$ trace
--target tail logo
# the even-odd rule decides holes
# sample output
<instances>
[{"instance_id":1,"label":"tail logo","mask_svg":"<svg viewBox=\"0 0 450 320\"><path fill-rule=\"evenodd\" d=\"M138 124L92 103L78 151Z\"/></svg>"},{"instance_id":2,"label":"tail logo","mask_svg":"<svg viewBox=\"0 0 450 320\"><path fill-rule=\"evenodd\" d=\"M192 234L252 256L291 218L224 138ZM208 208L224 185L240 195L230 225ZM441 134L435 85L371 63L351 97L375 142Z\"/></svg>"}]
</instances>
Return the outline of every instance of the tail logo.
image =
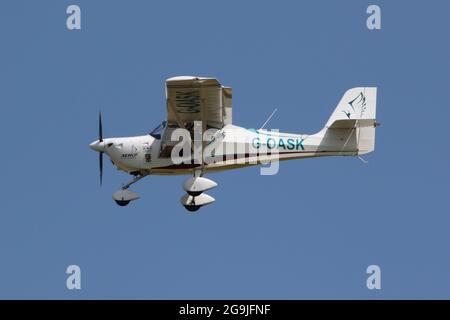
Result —
<instances>
[{"instance_id":1,"label":"tail logo","mask_svg":"<svg viewBox=\"0 0 450 320\"><path fill-rule=\"evenodd\" d=\"M345 110L342 110L342 112L346 115L348 119L350 119L351 113Z\"/></svg>"},{"instance_id":2,"label":"tail logo","mask_svg":"<svg viewBox=\"0 0 450 320\"><path fill-rule=\"evenodd\" d=\"M364 93L360 92L356 97L347 103L347 108L341 111L348 117L346 118L350 119L352 114L353 113L359 113L359 117L362 117L367 107L366 104L366 97Z\"/></svg>"}]
</instances>

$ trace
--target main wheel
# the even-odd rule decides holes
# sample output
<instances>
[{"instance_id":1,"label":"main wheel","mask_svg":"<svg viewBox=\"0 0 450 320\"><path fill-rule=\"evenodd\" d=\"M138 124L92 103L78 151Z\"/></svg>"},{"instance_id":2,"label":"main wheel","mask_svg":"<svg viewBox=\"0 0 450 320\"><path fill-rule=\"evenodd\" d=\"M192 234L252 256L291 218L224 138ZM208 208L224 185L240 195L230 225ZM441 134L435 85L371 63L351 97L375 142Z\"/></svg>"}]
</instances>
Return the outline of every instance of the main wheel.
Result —
<instances>
[{"instance_id":1,"label":"main wheel","mask_svg":"<svg viewBox=\"0 0 450 320\"><path fill-rule=\"evenodd\" d=\"M116 203L120 206L124 206L128 205L130 201L128 200L115 200Z\"/></svg>"},{"instance_id":2,"label":"main wheel","mask_svg":"<svg viewBox=\"0 0 450 320\"><path fill-rule=\"evenodd\" d=\"M188 194L194 197L198 196L204 191L187 191Z\"/></svg>"},{"instance_id":3,"label":"main wheel","mask_svg":"<svg viewBox=\"0 0 450 320\"><path fill-rule=\"evenodd\" d=\"M188 211L193 212L197 211L199 210L201 206L193 205L186 205L184 206Z\"/></svg>"}]
</instances>

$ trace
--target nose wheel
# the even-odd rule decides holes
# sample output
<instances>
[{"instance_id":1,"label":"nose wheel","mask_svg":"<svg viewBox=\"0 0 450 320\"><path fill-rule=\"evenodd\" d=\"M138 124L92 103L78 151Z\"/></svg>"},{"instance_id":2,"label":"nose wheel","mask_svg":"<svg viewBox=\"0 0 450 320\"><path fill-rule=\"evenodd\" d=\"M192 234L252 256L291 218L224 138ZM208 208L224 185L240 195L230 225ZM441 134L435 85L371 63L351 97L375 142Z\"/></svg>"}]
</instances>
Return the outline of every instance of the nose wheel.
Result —
<instances>
[{"instance_id":1,"label":"nose wheel","mask_svg":"<svg viewBox=\"0 0 450 320\"><path fill-rule=\"evenodd\" d=\"M130 200L115 200L115 201L118 205L124 207L122 206L127 206L130 202Z\"/></svg>"},{"instance_id":2,"label":"nose wheel","mask_svg":"<svg viewBox=\"0 0 450 320\"><path fill-rule=\"evenodd\" d=\"M113 194L112 198L117 204L118 205L122 207L126 206L132 201L139 199L140 197L137 193L128 189L130 185L134 184L135 183L144 177L149 174L140 174L142 175L138 175L132 179L129 183L123 185L121 189Z\"/></svg>"}]
</instances>

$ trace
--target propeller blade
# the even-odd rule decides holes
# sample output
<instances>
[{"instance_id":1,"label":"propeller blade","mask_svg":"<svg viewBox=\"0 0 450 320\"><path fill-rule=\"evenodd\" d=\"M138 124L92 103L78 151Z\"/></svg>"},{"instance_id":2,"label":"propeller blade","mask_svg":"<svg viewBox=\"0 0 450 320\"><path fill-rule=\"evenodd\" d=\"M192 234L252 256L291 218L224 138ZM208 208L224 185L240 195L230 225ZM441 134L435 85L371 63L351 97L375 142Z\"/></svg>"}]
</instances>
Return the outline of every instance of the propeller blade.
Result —
<instances>
[{"instance_id":1,"label":"propeller blade","mask_svg":"<svg viewBox=\"0 0 450 320\"><path fill-rule=\"evenodd\" d=\"M99 113L99 141L101 142L103 141L103 137L102 122L102 116L100 111Z\"/></svg>"},{"instance_id":2,"label":"propeller blade","mask_svg":"<svg viewBox=\"0 0 450 320\"><path fill-rule=\"evenodd\" d=\"M102 182L103 170L103 152L99 152L99 161L100 177L100 186L102 186Z\"/></svg>"}]
</instances>

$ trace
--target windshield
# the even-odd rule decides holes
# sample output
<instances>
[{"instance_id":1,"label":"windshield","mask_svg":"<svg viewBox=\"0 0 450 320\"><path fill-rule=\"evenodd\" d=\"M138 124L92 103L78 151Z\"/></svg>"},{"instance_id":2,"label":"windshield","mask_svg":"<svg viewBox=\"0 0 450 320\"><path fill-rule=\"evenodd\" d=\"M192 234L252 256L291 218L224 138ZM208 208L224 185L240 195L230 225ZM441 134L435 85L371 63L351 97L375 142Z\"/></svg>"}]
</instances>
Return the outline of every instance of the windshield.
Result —
<instances>
[{"instance_id":1,"label":"windshield","mask_svg":"<svg viewBox=\"0 0 450 320\"><path fill-rule=\"evenodd\" d=\"M165 127L166 127L167 121L164 121L160 124L149 133L151 136L157 139L159 139L161 138L161 134Z\"/></svg>"}]
</instances>

